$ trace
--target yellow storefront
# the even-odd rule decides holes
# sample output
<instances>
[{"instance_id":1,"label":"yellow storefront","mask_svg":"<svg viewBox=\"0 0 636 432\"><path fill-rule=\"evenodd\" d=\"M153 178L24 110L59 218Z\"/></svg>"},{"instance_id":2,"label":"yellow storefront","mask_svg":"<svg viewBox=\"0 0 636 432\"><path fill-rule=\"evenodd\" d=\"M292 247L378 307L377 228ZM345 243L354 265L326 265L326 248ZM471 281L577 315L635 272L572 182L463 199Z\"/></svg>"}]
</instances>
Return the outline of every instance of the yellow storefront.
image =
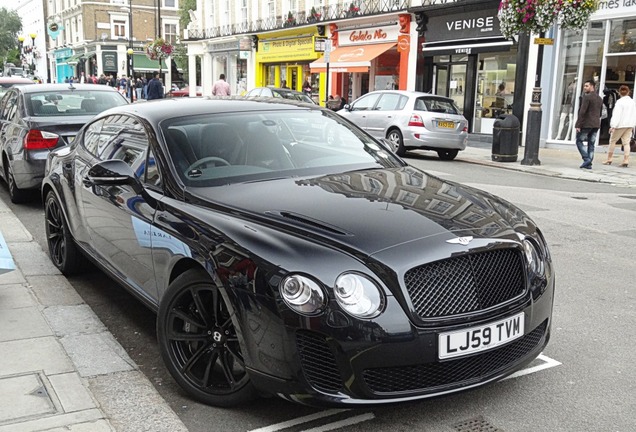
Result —
<instances>
[{"instance_id":1,"label":"yellow storefront","mask_svg":"<svg viewBox=\"0 0 636 432\"><path fill-rule=\"evenodd\" d=\"M286 87L299 91L303 91L303 82L308 80L312 88L312 97L318 102L320 90L319 74L311 74L309 64L322 56L323 52L315 50L325 46L322 42L325 38L318 35L316 27L307 27L300 29L286 30L278 32L259 35L258 46L255 58L255 87L265 86L282 87L284 83Z\"/></svg>"}]
</instances>

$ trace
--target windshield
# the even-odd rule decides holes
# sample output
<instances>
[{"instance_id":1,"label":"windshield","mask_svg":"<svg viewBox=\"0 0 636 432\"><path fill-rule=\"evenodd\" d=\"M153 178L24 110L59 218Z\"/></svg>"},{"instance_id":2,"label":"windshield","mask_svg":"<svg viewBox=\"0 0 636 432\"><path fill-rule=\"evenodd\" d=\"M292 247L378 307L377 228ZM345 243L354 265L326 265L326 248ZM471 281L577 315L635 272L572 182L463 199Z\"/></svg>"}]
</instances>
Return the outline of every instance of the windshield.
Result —
<instances>
[{"instance_id":1,"label":"windshield","mask_svg":"<svg viewBox=\"0 0 636 432\"><path fill-rule=\"evenodd\" d=\"M162 122L161 127L170 158L179 176L187 186L200 187L277 178L342 172L357 169L362 169L403 166L402 162L383 146L338 116L321 110L295 108L289 110L263 111L209 115L172 119Z\"/></svg>"},{"instance_id":2,"label":"windshield","mask_svg":"<svg viewBox=\"0 0 636 432\"><path fill-rule=\"evenodd\" d=\"M51 91L27 94L26 97L29 114L33 116L66 116L89 115L95 115L107 109L118 106L127 104L127 100L117 92L111 91L80 90L77 89L73 90Z\"/></svg>"}]
</instances>

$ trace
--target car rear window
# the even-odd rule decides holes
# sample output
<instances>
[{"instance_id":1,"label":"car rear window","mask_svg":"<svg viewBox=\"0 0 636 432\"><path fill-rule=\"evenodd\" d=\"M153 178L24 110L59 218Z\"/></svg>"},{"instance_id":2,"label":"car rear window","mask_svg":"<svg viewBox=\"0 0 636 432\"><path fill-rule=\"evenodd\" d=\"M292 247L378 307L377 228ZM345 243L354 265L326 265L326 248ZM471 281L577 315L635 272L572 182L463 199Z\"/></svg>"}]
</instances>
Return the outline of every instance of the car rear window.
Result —
<instances>
[{"instance_id":1,"label":"car rear window","mask_svg":"<svg viewBox=\"0 0 636 432\"><path fill-rule=\"evenodd\" d=\"M435 98L421 97L416 100L415 106L415 110L424 111L428 111L441 113L454 114L459 114L459 110L455 105L452 100Z\"/></svg>"},{"instance_id":2,"label":"car rear window","mask_svg":"<svg viewBox=\"0 0 636 432\"><path fill-rule=\"evenodd\" d=\"M95 115L107 109L122 105L127 104L127 100L117 92L85 90L79 90L60 91L54 91L28 94L26 95L27 109L30 115L35 116L66 116L89 115Z\"/></svg>"}]
</instances>

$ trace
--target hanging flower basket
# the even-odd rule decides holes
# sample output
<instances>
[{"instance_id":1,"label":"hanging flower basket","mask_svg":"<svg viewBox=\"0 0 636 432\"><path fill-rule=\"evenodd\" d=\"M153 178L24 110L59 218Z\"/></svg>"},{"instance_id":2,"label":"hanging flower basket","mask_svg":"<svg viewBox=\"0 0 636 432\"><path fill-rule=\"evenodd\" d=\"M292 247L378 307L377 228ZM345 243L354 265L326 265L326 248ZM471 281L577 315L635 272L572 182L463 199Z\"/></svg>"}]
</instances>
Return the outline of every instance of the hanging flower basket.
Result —
<instances>
[{"instance_id":1,"label":"hanging flower basket","mask_svg":"<svg viewBox=\"0 0 636 432\"><path fill-rule=\"evenodd\" d=\"M146 54L149 59L154 60L160 60L165 57L171 55L174 49L172 45L168 43L162 38L157 38L152 42L146 45Z\"/></svg>"},{"instance_id":2,"label":"hanging flower basket","mask_svg":"<svg viewBox=\"0 0 636 432\"><path fill-rule=\"evenodd\" d=\"M509 39L521 33L542 33L547 31L554 23L558 23L562 28L580 31L586 27L592 13L596 11L598 4L598 0L502 0L499 6L498 16L500 21L500 27L503 35Z\"/></svg>"}]
</instances>

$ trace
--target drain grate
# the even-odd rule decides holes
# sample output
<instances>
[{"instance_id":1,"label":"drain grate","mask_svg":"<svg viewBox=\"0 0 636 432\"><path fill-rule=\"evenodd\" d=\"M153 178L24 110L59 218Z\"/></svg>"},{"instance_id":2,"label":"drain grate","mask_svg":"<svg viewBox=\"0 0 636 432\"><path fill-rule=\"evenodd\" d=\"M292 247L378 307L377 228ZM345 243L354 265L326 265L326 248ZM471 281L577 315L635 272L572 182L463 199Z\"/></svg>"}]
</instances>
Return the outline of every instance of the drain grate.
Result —
<instances>
[{"instance_id":1,"label":"drain grate","mask_svg":"<svg viewBox=\"0 0 636 432\"><path fill-rule=\"evenodd\" d=\"M572 196L573 199L582 200L588 200L588 198L587 197L577 196Z\"/></svg>"},{"instance_id":2,"label":"drain grate","mask_svg":"<svg viewBox=\"0 0 636 432\"><path fill-rule=\"evenodd\" d=\"M636 199L636 195L619 195L620 198L632 199Z\"/></svg>"},{"instance_id":3,"label":"drain grate","mask_svg":"<svg viewBox=\"0 0 636 432\"><path fill-rule=\"evenodd\" d=\"M460 422L453 425L454 430L457 432L504 432L503 429L498 428L492 424L482 416L478 416L471 419L465 420Z\"/></svg>"}]
</instances>

